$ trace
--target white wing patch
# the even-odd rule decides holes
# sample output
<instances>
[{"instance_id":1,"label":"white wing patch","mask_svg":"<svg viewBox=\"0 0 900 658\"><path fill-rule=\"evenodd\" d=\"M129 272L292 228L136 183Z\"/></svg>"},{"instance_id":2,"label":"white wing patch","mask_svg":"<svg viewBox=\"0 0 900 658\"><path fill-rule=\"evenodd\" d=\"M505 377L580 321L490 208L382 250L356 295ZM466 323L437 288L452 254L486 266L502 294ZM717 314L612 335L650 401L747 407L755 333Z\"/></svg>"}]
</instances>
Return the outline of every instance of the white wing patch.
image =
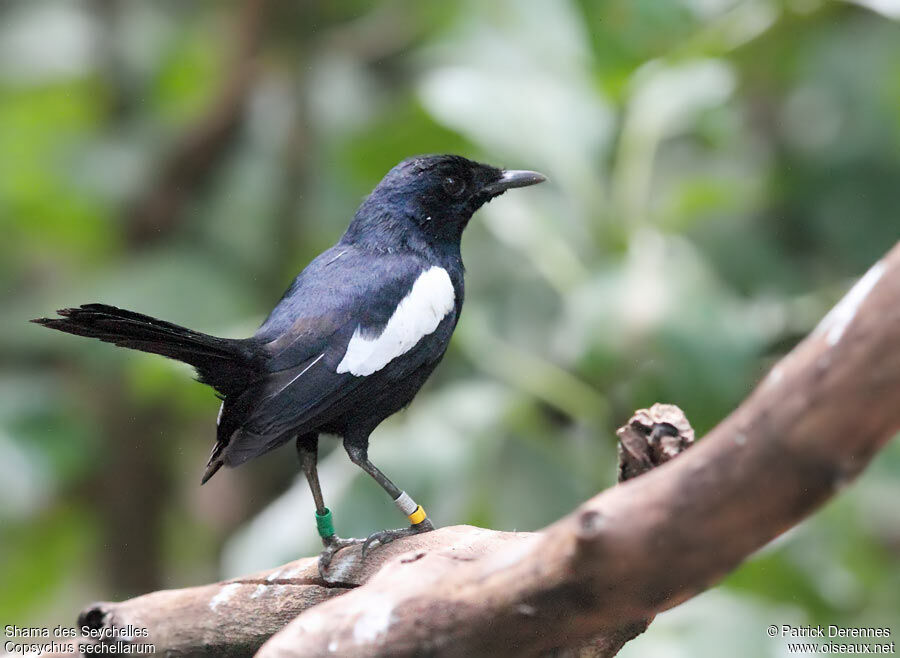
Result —
<instances>
[{"instance_id":1,"label":"white wing patch","mask_svg":"<svg viewBox=\"0 0 900 658\"><path fill-rule=\"evenodd\" d=\"M435 265L418 276L408 294L400 302L380 335L372 338L365 338L358 326L351 339L344 356L337 368L337 373L349 372L356 376L368 376L381 369L391 361L409 351L425 336L434 332L444 317L453 310L455 302L455 291L447 271Z\"/></svg>"}]
</instances>

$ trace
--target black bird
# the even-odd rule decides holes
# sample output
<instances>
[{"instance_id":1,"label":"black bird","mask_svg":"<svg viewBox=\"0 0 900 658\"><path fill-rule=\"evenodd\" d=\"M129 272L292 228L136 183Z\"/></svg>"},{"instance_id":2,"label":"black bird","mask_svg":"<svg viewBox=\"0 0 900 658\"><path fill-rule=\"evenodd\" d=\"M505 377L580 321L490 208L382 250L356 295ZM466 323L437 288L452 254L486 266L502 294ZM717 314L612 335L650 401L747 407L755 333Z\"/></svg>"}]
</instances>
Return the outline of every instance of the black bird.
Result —
<instances>
[{"instance_id":1,"label":"black bird","mask_svg":"<svg viewBox=\"0 0 900 658\"><path fill-rule=\"evenodd\" d=\"M194 366L200 381L213 387L223 400L217 423L217 439L201 482L209 480L222 466L236 467L295 438L299 457L315 501L317 526L324 545L319 567L326 569L337 549L364 540L339 538L334 532L331 515L323 500L316 469L319 434L339 435L351 460L378 482L412 523L408 528L375 532L364 541L363 552L376 541L383 545L396 538L434 529L424 510L390 480L367 457L370 433L386 418L408 405L442 358L458 321L464 297L464 271L460 250L461 235L476 209L508 189L541 183L546 178L537 172L503 170L450 154L412 157L395 166L362 203L340 242L314 259L298 276L254 336L246 339L218 338L131 311L97 303L58 311L61 317L32 320L46 327L176 359Z\"/></svg>"}]
</instances>

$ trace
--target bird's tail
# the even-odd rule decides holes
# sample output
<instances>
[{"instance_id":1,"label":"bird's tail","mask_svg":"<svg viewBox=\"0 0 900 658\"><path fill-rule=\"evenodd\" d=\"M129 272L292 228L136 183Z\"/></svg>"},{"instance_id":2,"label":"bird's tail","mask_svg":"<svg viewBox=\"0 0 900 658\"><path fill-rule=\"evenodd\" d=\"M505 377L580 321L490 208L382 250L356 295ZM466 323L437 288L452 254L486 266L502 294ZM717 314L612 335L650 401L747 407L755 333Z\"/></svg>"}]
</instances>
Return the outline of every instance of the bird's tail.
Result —
<instances>
[{"instance_id":1,"label":"bird's tail","mask_svg":"<svg viewBox=\"0 0 900 658\"><path fill-rule=\"evenodd\" d=\"M248 341L215 337L145 315L103 304L88 304L81 307L58 310L59 318L39 318L31 321L66 333L94 338L128 348L161 355L187 363L195 367L200 381L213 387L223 396L238 393L255 373L256 365L255 353Z\"/></svg>"}]
</instances>

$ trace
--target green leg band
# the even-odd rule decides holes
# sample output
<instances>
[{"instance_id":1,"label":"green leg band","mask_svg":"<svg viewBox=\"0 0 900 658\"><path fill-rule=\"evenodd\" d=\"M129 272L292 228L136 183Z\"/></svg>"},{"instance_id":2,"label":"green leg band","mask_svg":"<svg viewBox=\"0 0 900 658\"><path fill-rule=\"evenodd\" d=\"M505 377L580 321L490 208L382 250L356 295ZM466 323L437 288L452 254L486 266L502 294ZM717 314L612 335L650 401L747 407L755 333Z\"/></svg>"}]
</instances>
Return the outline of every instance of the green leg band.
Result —
<instances>
[{"instance_id":1,"label":"green leg band","mask_svg":"<svg viewBox=\"0 0 900 658\"><path fill-rule=\"evenodd\" d=\"M335 534L331 510L325 507L325 513L320 515L317 510L315 514L318 533L321 537L327 539Z\"/></svg>"}]
</instances>

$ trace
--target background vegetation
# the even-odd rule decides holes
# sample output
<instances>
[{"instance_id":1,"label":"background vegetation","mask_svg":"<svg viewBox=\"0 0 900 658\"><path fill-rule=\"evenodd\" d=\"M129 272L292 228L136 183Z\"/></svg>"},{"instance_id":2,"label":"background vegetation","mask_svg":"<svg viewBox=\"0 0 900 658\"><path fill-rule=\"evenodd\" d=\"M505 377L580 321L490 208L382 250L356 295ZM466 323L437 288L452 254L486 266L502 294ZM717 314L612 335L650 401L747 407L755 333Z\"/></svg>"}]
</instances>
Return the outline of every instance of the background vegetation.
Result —
<instances>
[{"instance_id":1,"label":"background vegetation","mask_svg":"<svg viewBox=\"0 0 900 658\"><path fill-rule=\"evenodd\" d=\"M614 480L614 430L635 409L660 400L680 404L701 435L734 408L776 359L807 333L853 281L900 237L900 4L895 0L553 0L443 3L363 2L217 3L11 0L0 4L0 305L0 624L73 624L75 611L90 600L125 598L151 589L203 583L318 551L310 500L290 447L197 486L212 441L218 401L179 364L41 330L26 320L90 300L117 304L221 336L251 334L298 270L339 237L358 203L392 164L414 153L455 152L501 165L545 171L552 183L497 200L477 215L463 241L468 287L465 312L445 362L411 408L383 425L373 438L372 459L427 507L438 524L473 523L501 529L539 529ZM900 617L900 447L895 440L858 482L811 520L760 552L718 588L663 616L622 654L632 656L782 656L784 643L764 636L770 623L886 625ZM323 487L341 534L357 536L399 524L395 509L377 487L336 450L322 459Z\"/></svg>"}]
</instances>

